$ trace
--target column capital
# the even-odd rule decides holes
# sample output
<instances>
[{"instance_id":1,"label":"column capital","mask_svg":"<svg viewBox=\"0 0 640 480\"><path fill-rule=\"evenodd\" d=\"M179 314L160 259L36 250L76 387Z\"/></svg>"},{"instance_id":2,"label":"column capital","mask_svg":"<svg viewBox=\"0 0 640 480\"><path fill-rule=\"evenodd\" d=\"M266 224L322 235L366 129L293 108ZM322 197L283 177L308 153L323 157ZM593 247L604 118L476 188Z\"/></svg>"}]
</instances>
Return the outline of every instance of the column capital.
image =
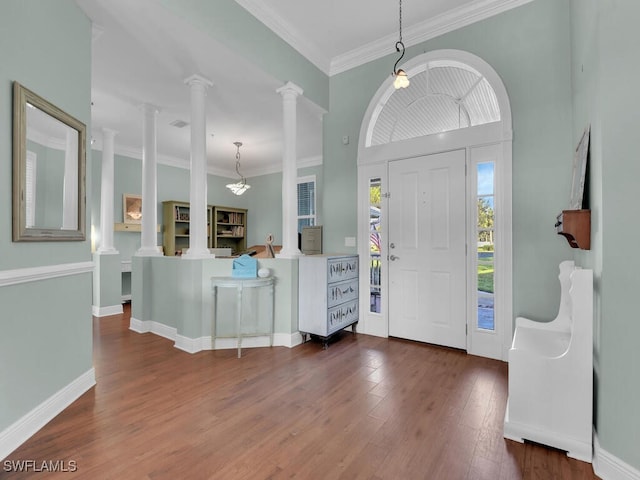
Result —
<instances>
[{"instance_id":1,"label":"column capital","mask_svg":"<svg viewBox=\"0 0 640 480\"><path fill-rule=\"evenodd\" d=\"M157 114L162 110L157 106L152 104L146 103L142 103L139 107L142 112L146 114Z\"/></svg>"},{"instance_id":2,"label":"column capital","mask_svg":"<svg viewBox=\"0 0 640 480\"><path fill-rule=\"evenodd\" d=\"M197 74L194 74L184 80L184 83L190 86L198 85L202 85L206 87L211 87L214 85L212 81L204 77Z\"/></svg>"},{"instance_id":3,"label":"column capital","mask_svg":"<svg viewBox=\"0 0 640 480\"><path fill-rule=\"evenodd\" d=\"M111 138L116 136L119 132L115 130L108 128L104 127L101 129L103 134L103 140L105 137L109 137Z\"/></svg>"},{"instance_id":4,"label":"column capital","mask_svg":"<svg viewBox=\"0 0 640 480\"><path fill-rule=\"evenodd\" d=\"M276 90L276 92L281 94L283 96L290 94L296 95L296 97L303 94L303 89L297 85L290 81L289 80L286 84Z\"/></svg>"}]
</instances>

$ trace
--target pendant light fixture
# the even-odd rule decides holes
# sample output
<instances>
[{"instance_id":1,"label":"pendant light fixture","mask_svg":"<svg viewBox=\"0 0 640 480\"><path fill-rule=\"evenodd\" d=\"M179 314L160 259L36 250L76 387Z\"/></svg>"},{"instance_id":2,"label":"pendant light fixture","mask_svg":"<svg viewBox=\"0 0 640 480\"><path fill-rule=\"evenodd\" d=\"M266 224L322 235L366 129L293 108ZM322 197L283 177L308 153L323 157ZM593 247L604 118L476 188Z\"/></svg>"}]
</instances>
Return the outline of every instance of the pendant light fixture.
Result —
<instances>
[{"instance_id":1,"label":"pendant light fixture","mask_svg":"<svg viewBox=\"0 0 640 480\"><path fill-rule=\"evenodd\" d=\"M397 65L403 57L405 52L405 48L404 44L402 40L402 0L399 0L399 40L395 46L397 52L402 52L401 55L395 63L394 65L392 74L395 78L393 85L394 85L395 89L405 88L409 86L410 82L407 75L405 71L401 69L397 69Z\"/></svg>"},{"instance_id":2,"label":"pendant light fixture","mask_svg":"<svg viewBox=\"0 0 640 480\"><path fill-rule=\"evenodd\" d=\"M233 143L237 147L236 160L236 171L240 178L238 182L226 185L226 188L228 188L236 195L241 195L251 187L246 183L246 179L240 172L240 154L239 150L242 145L242 142L237 141Z\"/></svg>"}]
</instances>

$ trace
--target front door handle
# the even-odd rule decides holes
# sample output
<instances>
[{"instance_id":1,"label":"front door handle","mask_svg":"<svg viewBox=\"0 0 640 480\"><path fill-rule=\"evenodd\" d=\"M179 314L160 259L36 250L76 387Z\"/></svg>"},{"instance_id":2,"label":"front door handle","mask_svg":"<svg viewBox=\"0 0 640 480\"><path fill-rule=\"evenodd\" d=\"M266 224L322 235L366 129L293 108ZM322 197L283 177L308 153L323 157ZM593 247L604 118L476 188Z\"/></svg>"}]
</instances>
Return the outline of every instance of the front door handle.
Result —
<instances>
[{"instance_id":1,"label":"front door handle","mask_svg":"<svg viewBox=\"0 0 640 480\"><path fill-rule=\"evenodd\" d=\"M399 259L399 257L394 255L392 255L389 257L390 261L394 261L398 259Z\"/></svg>"}]
</instances>

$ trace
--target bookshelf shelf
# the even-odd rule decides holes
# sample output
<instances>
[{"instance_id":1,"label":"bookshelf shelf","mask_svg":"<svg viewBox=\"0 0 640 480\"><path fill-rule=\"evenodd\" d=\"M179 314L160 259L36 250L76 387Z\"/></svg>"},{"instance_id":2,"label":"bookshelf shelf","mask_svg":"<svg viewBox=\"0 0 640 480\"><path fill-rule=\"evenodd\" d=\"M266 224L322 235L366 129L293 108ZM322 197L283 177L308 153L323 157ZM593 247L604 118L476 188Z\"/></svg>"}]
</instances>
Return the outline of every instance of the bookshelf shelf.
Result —
<instances>
[{"instance_id":1,"label":"bookshelf shelf","mask_svg":"<svg viewBox=\"0 0 640 480\"><path fill-rule=\"evenodd\" d=\"M238 208L217 206L213 208L213 216L215 220L215 224L216 232L213 238L214 242L214 248L231 248L234 254L238 254L246 250L246 232L247 210Z\"/></svg>"},{"instance_id":2,"label":"bookshelf shelf","mask_svg":"<svg viewBox=\"0 0 640 480\"><path fill-rule=\"evenodd\" d=\"M246 230L247 210L232 207L207 206L208 235L207 244L208 248L231 248L234 255L246 251ZM165 255L170 256L181 255L183 249L189 248L189 230L190 206L188 202L172 201L164 201L163 206L163 244ZM215 231L211 230L214 224Z\"/></svg>"}]
</instances>

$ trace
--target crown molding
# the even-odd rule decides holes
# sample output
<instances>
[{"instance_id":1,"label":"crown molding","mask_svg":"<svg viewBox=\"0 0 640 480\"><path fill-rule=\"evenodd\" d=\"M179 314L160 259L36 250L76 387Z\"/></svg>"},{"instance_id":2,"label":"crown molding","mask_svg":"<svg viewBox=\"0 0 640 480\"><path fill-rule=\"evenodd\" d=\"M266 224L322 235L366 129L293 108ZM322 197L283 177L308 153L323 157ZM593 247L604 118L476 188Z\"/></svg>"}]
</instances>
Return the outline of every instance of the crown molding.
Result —
<instances>
[{"instance_id":1,"label":"crown molding","mask_svg":"<svg viewBox=\"0 0 640 480\"><path fill-rule=\"evenodd\" d=\"M236 0L236 2L262 23L323 72L329 76L330 64L330 60L317 46L305 39L297 28L284 20L277 12L263 1L257 0Z\"/></svg>"},{"instance_id":2,"label":"crown molding","mask_svg":"<svg viewBox=\"0 0 640 480\"><path fill-rule=\"evenodd\" d=\"M303 34L293 25L287 22L271 7L261 0L236 0L236 2L326 74L332 76L346 71L395 52L396 33L371 42L332 58L328 59L316 45L305 39ZM488 18L528 3L534 0L479 0L451 10L443 14L405 29L403 37L405 46L409 47Z\"/></svg>"},{"instance_id":3,"label":"crown molding","mask_svg":"<svg viewBox=\"0 0 640 480\"><path fill-rule=\"evenodd\" d=\"M189 170L190 170L190 160L172 156L157 154L157 163L167 166ZM142 161L142 149L126 146L116 146L114 149L114 154ZM235 170L219 168L208 165L207 168L207 173L227 178L234 178L236 175ZM97 140L92 146L92 150L103 151L102 141Z\"/></svg>"},{"instance_id":4,"label":"crown molding","mask_svg":"<svg viewBox=\"0 0 640 480\"><path fill-rule=\"evenodd\" d=\"M157 155L157 162L163 165L190 170L190 160L166 155ZM281 172L282 168L281 162L277 164L245 170L243 173L246 178L254 177ZM114 154L142 161L142 150L137 148L126 146L116 146L114 149ZM221 168L207 165L207 173L218 176L232 179L237 177L235 170ZM322 165L323 161L323 157L319 155L297 160L297 168L303 168ZM92 150L102 151L103 147L101 141L97 140L92 146Z\"/></svg>"},{"instance_id":5,"label":"crown molding","mask_svg":"<svg viewBox=\"0 0 640 480\"><path fill-rule=\"evenodd\" d=\"M403 36L405 46L409 47L488 18L528 3L534 0L483 0L465 5L421 23L405 29ZM330 77L395 52L395 43L398 35L393 34L374 41L335 57L331 61L329 72Z\"/></svg>"},{"instance_id":6,"label":"crown molding","mask_svg":"<svg viewBox=\"0 0 640 480\"><path fill-rule=\"evenodd\" d=\"M265 167L252 169L245 172L245 177L249 178L272 174L282 172L282 165L283 164L279 163L274 165L270 165ZM320 155L317 156L309 157L297 160L296 164L296 168L305 168L315 166L322 165L323 161L323 157Z\"/></svg>"},{"instance_id":7,"label":"crown molding","mask_svg":"<svg viewBox=\"0 0 640 480\"><path fill-rule=\"evenodd\" d=\"M104 32L104 28L98 24L94 22L92 22L92 43L94 43L101 37Z\"/></svg>"}]
</instances>

